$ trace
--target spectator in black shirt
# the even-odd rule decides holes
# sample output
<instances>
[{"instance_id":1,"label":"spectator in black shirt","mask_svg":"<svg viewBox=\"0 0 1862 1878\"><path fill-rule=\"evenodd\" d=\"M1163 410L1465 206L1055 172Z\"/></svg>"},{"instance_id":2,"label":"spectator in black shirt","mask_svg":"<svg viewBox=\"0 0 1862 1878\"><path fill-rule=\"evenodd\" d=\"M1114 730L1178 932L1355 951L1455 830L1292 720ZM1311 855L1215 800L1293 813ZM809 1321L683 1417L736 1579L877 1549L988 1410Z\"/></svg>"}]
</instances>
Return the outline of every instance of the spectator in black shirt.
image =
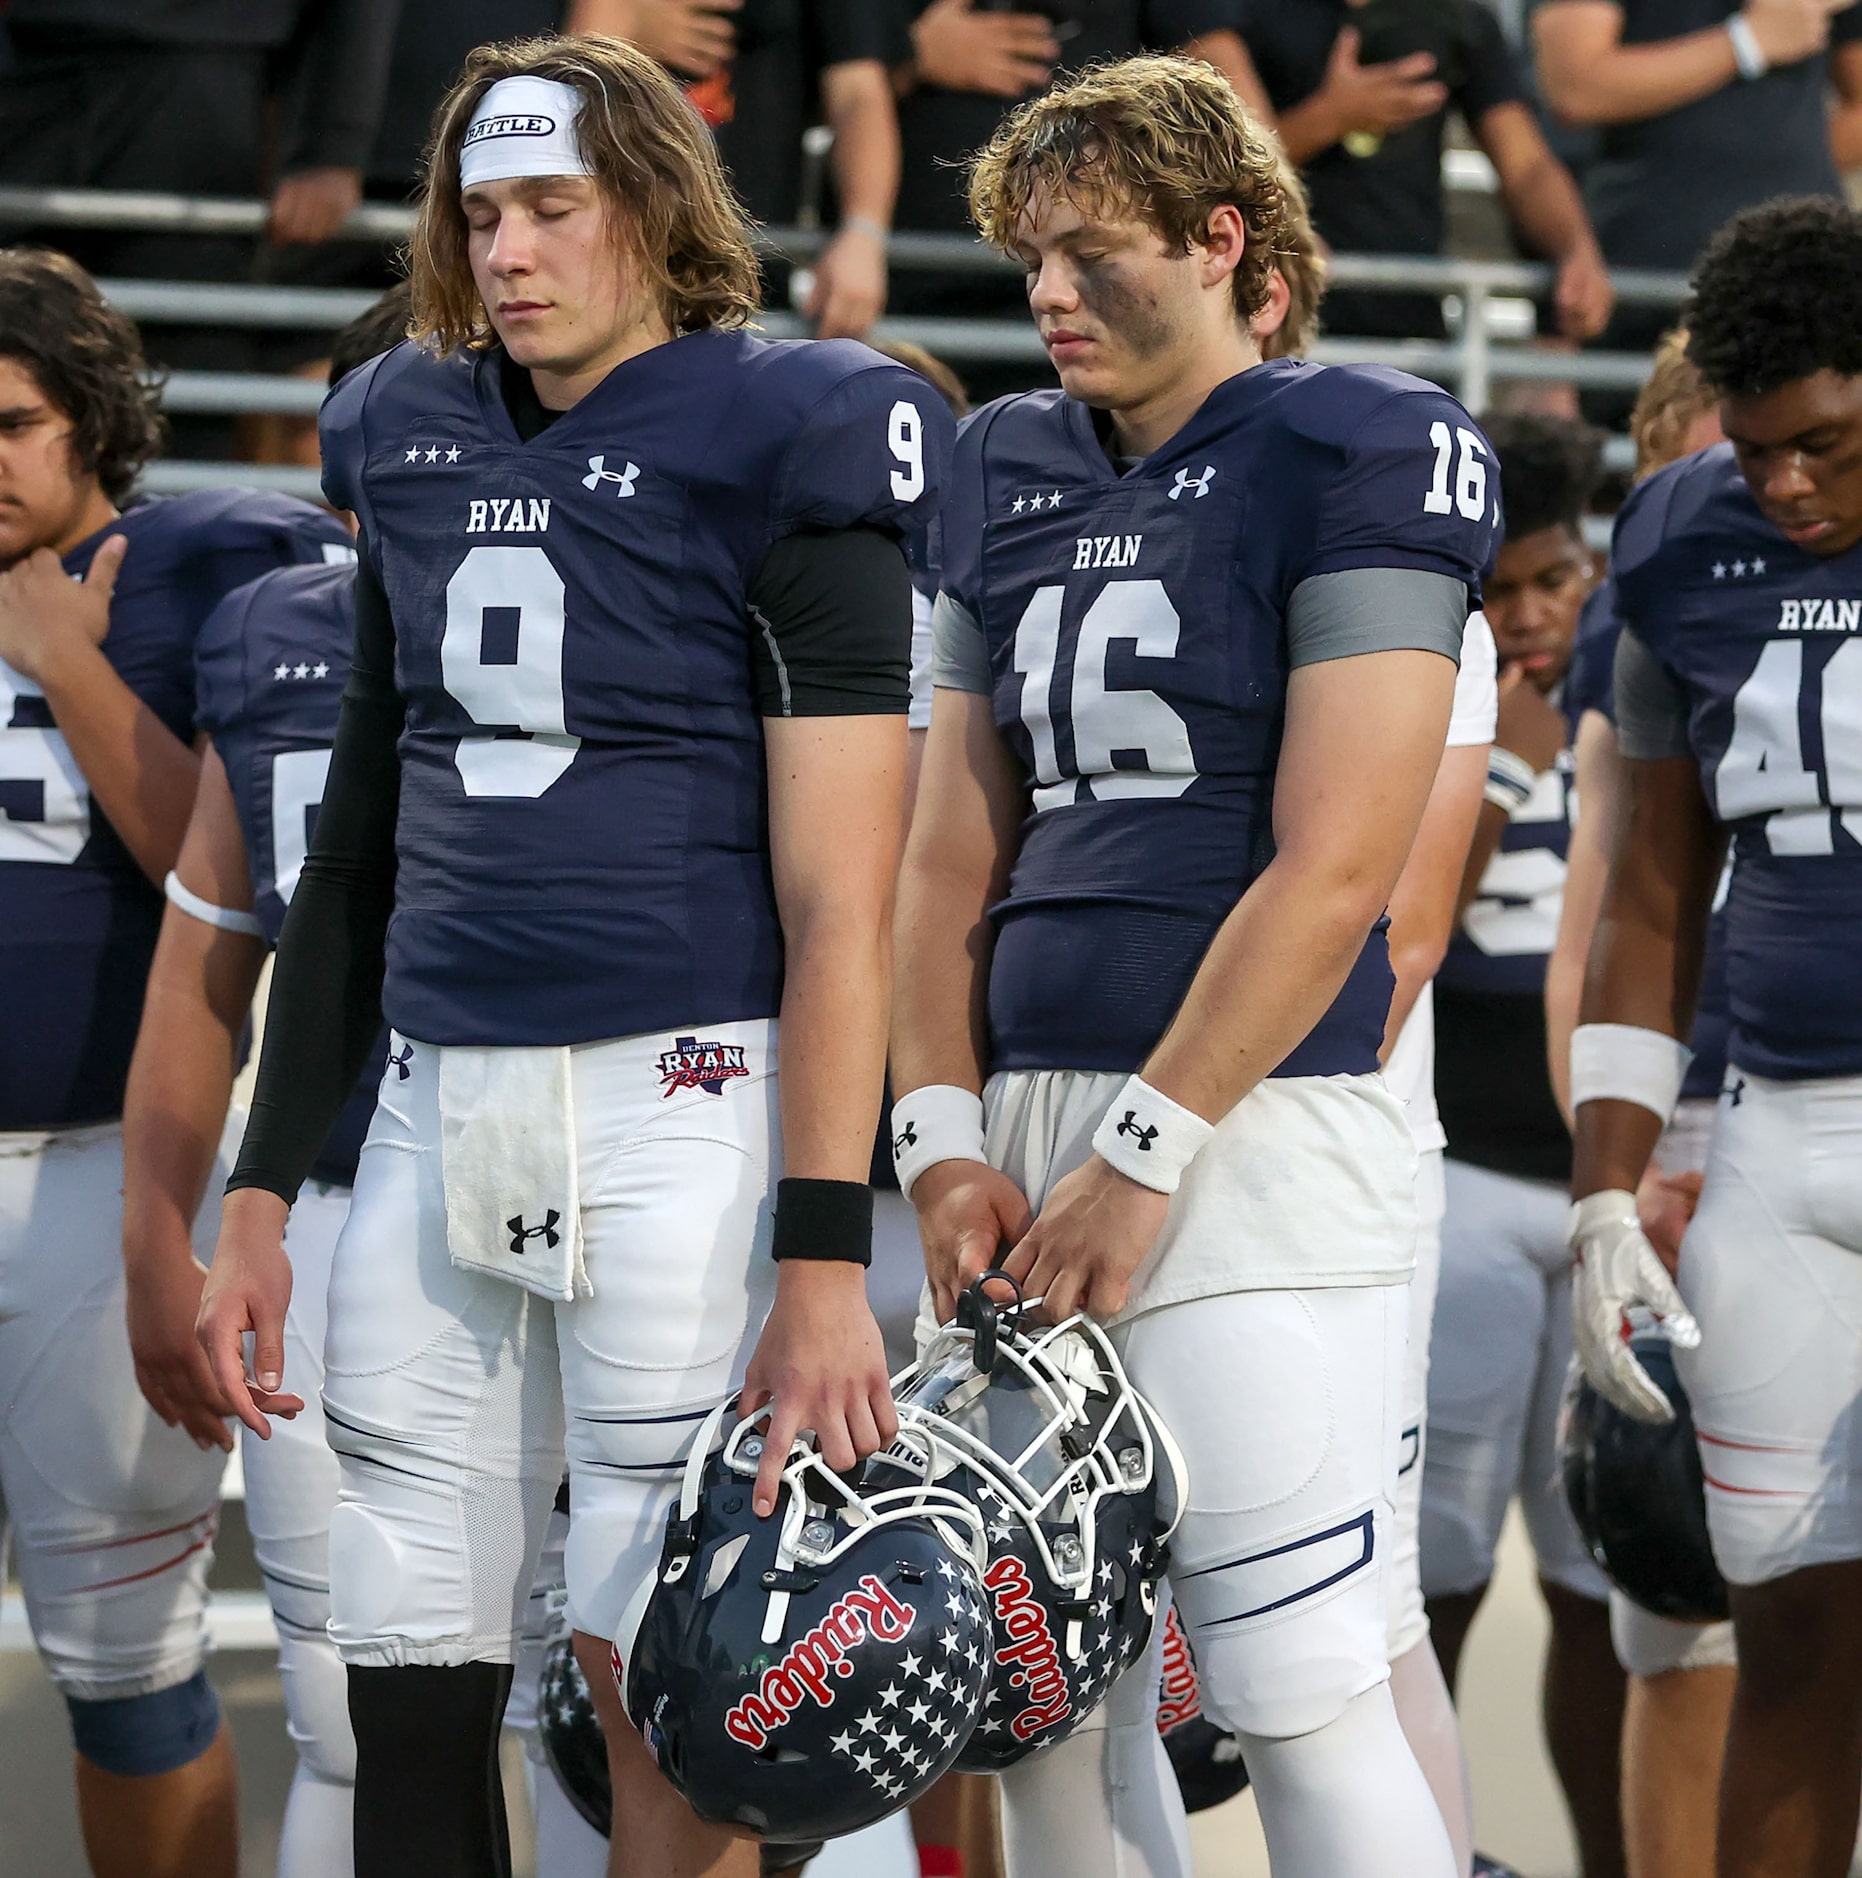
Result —
<instances>
[{"instance_id":1,"label":"spectator in black shirt","mask_svg":"<svg viewBox=\"0 0 1862 1878\"><path fill-rule=\"evenodd\" d=\"M973 236L964 183L966 159L986 144L1011 107L1044 88L1053 73L1148 51L1182 51L1213 63L1241 88L1250 81L1234 24L1235 0L904 0L912 19L912 62L898 74L903 170L897 217L900 228ZM894 311L951 316L1026 317L1024 284L1012 271L939 274L915 270L894 279ZM1051 371L1042 364L965 364L965 377L977 401L1051 382Z\"/></svg>"},{"instance_id":2,"label":"spectator in black shirt","mask_svg":"<svg viewBox=\"0 0 1862 1878\"><path fill-rule=\"evenodd\" d=\"M1525 100L1523 84L1496 18L1477 0L1241 0L1241 35L1273 109L1289 156L1304 171L1320 236L1338 252L1439 254L1447 231L1441 164L1447 111L1458 109L1497 170L1506 207L1524 247L1553 261L1559 271L1553 300L1558 328L1567 338L1590 338L1603 328L1614 298L1576 184L1548 146ZM1327 298L1326 323L1330 331L1381 336L1442 336L1440 297L1333 291Z\"/></svg>"},{"instance_id":3,"label":"spectator in black shirt","mask_svg":"<svg viewBox=\"0 0 1862 1878\"><path fill-rule=\"evenodd\" d=\"M1753 0L1736 12L1723 0L1547 0L1533 19L1540 81L1547 105L1572 124L1602 126L1601 149L1586 178L1586 193L1604 252L1615 265L1686 270L1716 228L1740 210L1779 195L1840 194L1838 170L1862 166L1862 7L1839 0ZM1659 328L1672 313L1655 309L1650 316ZM1840 102L1833 116L1827 102L1832 85Z\"/></svg>"},{"instance_id":4,"label":"spectator in black shirt","mask_svg":"<svg viewBox=\"0 0 1862 1878\"><path fill-rule=\"evenodd\" d=\"M712 126L739 196L757 221L776 226L795 224L804 201L803 133L813 123L824 121L833 133L832 176L839 220L837 232L818 258L802 308L819 337L862 337L884 309L887 290L886 250L899 180L899 138L889 70L911 55L902 0L576 0L570 30L608 32L631 40L689 82L687 94ZM766 267L766 297L778 302L787 288L787 269Z\"/></svg>"}]
</instances>

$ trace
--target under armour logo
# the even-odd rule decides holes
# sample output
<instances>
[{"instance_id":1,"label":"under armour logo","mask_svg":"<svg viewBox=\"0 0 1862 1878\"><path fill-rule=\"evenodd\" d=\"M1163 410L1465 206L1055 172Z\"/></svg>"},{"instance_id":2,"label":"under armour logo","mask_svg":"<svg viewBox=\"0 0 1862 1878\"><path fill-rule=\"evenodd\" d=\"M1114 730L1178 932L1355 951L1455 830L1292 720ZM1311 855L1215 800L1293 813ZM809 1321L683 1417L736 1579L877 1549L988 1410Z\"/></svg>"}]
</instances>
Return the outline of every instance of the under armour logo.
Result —
<instances>
[{"instance_id":1,"label":"under armour logo","mask_svg":"<svg viewBox=\"0 0 1862 1878\"><path fill-rule=\"evenodd\" d=\"M1188 491L1193 491L1198 500L1208 493L1209 486L1217 472L1215 465L1205 465L1200 475L1193 478L1187 468L1179 470L1176 474L1175 482L1168 495L1172 501L1178 500Z\"/></svg>"},{"instance_id":2,"label":"under armour logo","mask_svg":"<svg viewBox=\"0 0 1862 1878\"><path fill-rule=\"evenodd\" d=\"M399 1082L409 1079L412 1054L411 1044L404 1043L399 1052L390 1052L388 1061L395 1069Z\"/></svg>"},{"instance_id":3,"label":"under armour logo","mask_svg":"<svg viewBox=\"0 0 1862 1878\"><path fill-rule=\"evenodd\" d=\"M605 468L605 455L593 455L588 460L590 473L582 479L584 486L591 491L596 490L603 481L618 484L617 500L635 495L635 485L640 472L639 467L632 462L628 463L624 472L614 472Z\"/></svg>"},{"instance_id":4,"label":"under armour logo","mask_svg":"<svg viewBox=\"0 0 1862 1878\"><path fill-rule=\"evenodd\" d=\"M917 1145L918 1138L915 1131L915 1122L909 1120L902 1131L894 1138L893 1149L895 1156L903 1153L906 1149Z\"/></svg>"},{"instance_id":5,"label":"under armour logo","mask_svg":"<svg viewBox=\"0 0 1862 1878\"><path fill-rule=\"evenodd\" d=\"M1128 1109L1114 1132L1122 1136L1129 1135L1136 1140L1138 1152L1148 1152L1159 1131L1155 1125L1140 1125L1136 1123L1135 1110Z\"/></svg>"},{"instance_id":6,"label":"under armour logo","mask_svg":"<svg viewBox=\"0 0 1862 1878\"><path fill-rule=\"evenodd\" d=\"M521 1255L528 1240L540 1237L544 1239L547 1248L554 1249L561 1239L557 1227L561 1216L557 1209L548 1209L544 1224L534 1227L525 1227L521 1214L508 1220L505 1225L511 1236L510 1249L513 1254Z\"/></svg>"},{"instance_id":7,"label":"under armour logo","mask_svg":"<svg viewBox=\"0 0 1862 1878\"><path fill-rule=\"evenodd\" d=\"M1729 1099L1730 1106L1736 1107L1741 1105L1746 1083L1744 1077L1738 1077L1726 1088L1725 1092Z\"/></svg>"}]
</instances>

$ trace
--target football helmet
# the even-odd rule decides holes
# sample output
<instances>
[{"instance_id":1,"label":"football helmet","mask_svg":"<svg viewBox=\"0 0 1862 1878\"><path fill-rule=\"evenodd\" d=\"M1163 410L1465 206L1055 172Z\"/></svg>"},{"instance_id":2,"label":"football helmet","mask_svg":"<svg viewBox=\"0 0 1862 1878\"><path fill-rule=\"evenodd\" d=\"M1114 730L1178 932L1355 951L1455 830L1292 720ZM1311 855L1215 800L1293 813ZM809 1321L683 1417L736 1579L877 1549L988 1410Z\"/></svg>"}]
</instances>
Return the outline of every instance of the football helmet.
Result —
<instances>
[{"instance_id":1,"label":"football helmet","mask_svg":"<svg viewBox=\"0 0 1862 1878\"><path fill-rule=\"evenodd\" d=\"M764 1450L766 1414L738 1423L714 1451L726 1410L719 1409L695 1442L621 1682L626 1708L663 1771L701 1818L788 1845L852 1833L911 1803L953 1763L981 1713L988 1673L989 1618L980 1575L987 1545L975 1505L929 1479L928 1466L846 1481L799 1441L783 1471L776 1511L758 1519L751 1490ZM894 1447L911 1453L914 1439L904 1432Z\"/></svg>"},{"instance_id":2,"label":"football helmet","mask_svg":"<svg viewBox=\"0 0 1862 1878\"><path fill-rule=\"evenodd\" d=\"M996 1772L1069 1736L1146 1646L1185 1485L1181 1458L1163 1424L1130 1384L1104 1331L1082 1314L1049 1328L1025 1326L1019 1287L1003 1273L989 1273L963 1293L956 1317L894 1383L901 1437L870 1469L958 1492L981 1515L989 1545L984 1581L992 1625L991 1676L982 1716L955 1764L968 1771ZM1012 1295L1000 1311L989 1287L1005 1287Z\"/></svg>"},{"instance_id":3,"label":"football helmet","mask_svg":"<svg viewBox=\"0 0 1862 1878\"><path fill-rule=\"evenodd\" d=\"M1249 1775L1237 1738L1202 1711L1200 1679L1190 1640L1174 1605L1166 1612L1157 1721L1187 1813L1197 1813L1223 1804L1249 1786Z\"/></svg>"},{"instance_id":4,"label":"football helmet","mask_svg":"<svg viewBox=\"0 0 1862 1878\"><path fill-rule=\"evenodd\" d=\"M1634 1419L1603 1397L1582 1374L1567 1401L1562 1442L1562 1470L1565 1495L1588 1549L1612 1584L1634 1603L1658 1616L1695 1623L1723 1620L1729 1613L1726 1585L1713 1558L1707 1525L1702 1464L1687 1396L1680 1383L1667 1339L1647 1332L1632 1339L1632 1351L1675 1409L1674 1420L1657 1424Z\"/></svg>"}]
</instances>

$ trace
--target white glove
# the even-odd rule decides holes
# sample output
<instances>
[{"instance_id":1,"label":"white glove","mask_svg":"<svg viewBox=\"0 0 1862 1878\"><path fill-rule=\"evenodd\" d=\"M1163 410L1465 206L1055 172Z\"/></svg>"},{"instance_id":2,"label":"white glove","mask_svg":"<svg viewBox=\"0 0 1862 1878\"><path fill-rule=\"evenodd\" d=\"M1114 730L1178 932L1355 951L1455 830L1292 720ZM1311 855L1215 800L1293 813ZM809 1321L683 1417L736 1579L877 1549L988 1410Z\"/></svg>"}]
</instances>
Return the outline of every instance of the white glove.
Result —
<instances>
[{"instance_id":1,"label":"white glove","mask_svg":"<svg viewBox=\"0 0 1862 1878\"><path fill-rule=\"evenodd\" d=\"M1698 1346L1701 1332L1641 1227L1634 1194L1622 1190L1609 1190L1590 1195L1572 1206L1567 1238L1575 1257L1573 1277L1574 1338L1579 1361L1594 1387L1627 1415L1644 1422L1661 1423L1674 1419L1673 1406L1630 1350L1628 1311L1639 1306L1653 1315L1672 1345L1689 1350Z\"/></svg>"}]
</instances>

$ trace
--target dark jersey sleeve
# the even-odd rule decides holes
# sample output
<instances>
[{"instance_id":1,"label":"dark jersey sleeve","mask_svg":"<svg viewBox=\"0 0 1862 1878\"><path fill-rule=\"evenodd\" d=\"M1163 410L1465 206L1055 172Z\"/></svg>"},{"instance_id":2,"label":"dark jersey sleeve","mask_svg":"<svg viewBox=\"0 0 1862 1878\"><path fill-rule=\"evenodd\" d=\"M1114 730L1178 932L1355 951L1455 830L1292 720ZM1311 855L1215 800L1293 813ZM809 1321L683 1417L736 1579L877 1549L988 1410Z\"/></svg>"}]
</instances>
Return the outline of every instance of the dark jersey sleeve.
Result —
<instances>
[{"instance_id":1,"label":"dark jersey sleeve","mask_svg":"<svg viewBox=\"0 0 1862 1878\"><path fill-rule=\"evenodd\" d=\"M1524 101L1526 94L1519 66L1496 15L1477 0L1461 0L1468 66L1463 84L1459 87L1454 101L1471 125L1477 124L1481 116L1499 105Z\"/></svg>"},{"instance_id":2,"label":"dark jersey sleeve","mask_svg":"<svg viewBox=\"0 0 1862 1878\"><path fill-rule=\"evenodd\" d=\"M817 342L846 349L859 363L835 376L805 410L786 445L771 487L768 534L771 543L799 532L867 527L903 538L938 510L948 481L955 422L942 396L922 377L847 342Z\"/></svg>"},{"instance_id":3,"label":"dark jersey sleeve","mask_svg":"<svg viewBox=\"0 0 1862 1878\"><path fill-rule=\"evenodd\" d=\"M1833 46L1862 40L1862 5L1854 5L1833 16L1830 25L1830 38Z\"/></svg>"},{"instance_id":4,"label":"dark jersey sleeve","mask_svg":"<svg viewBox=\"0 0 1862 1878\"><path fill-rule=\"evenodd\" d=\"M908 709L913 588L905 553L898 541L872 528L791 534L771 549L751 589L759 710L766 718L906 713Z\"/></svg>"},{"instance_id":5,"label":"dark jersey sleeve","mask_svg":"<svg viewBox=\"0 0 1862 1878\"><path fill-rule=\"evenodd\" d=\"M243 652L247 618L258 582L249 582L225 596L203 625L195 643L196 724L212 738L241 713L245 702L245 663Z\"/></svg>"},{"instance_id":6,"label":"dark jersey sleeve","mask_svg":"<svg viewBox=\"0 0 1862 1878\"><path fill-rule=\"evenodd\" d=\"M371 1054L379 1049L386 930L394 896L400 736L404 711L394 680L394 629L388 606L365 547L357 572L355 656L344 694L328 779L310 850L280 935L262 1057L247 1128L228 1190L259 1186L292 1203Z\"/></svg>"},{"instance_id":7,"label":"dark jersey sleeve","mask_svg":"<svg viewBox=\"0 0 1862 1878\"><path fill-rule=\"evenodd\" d=\"M1500 519L1498 463L1471 416L1448 395L1418 386L1383 398L1355 423L1327 486L1315 491L1318 508L1310 563L1298 571L1300 580L1349 569L1388 567L1439 573L1464 582L1473 595L1497 542Z\"/></svg>"}]
</instances>

